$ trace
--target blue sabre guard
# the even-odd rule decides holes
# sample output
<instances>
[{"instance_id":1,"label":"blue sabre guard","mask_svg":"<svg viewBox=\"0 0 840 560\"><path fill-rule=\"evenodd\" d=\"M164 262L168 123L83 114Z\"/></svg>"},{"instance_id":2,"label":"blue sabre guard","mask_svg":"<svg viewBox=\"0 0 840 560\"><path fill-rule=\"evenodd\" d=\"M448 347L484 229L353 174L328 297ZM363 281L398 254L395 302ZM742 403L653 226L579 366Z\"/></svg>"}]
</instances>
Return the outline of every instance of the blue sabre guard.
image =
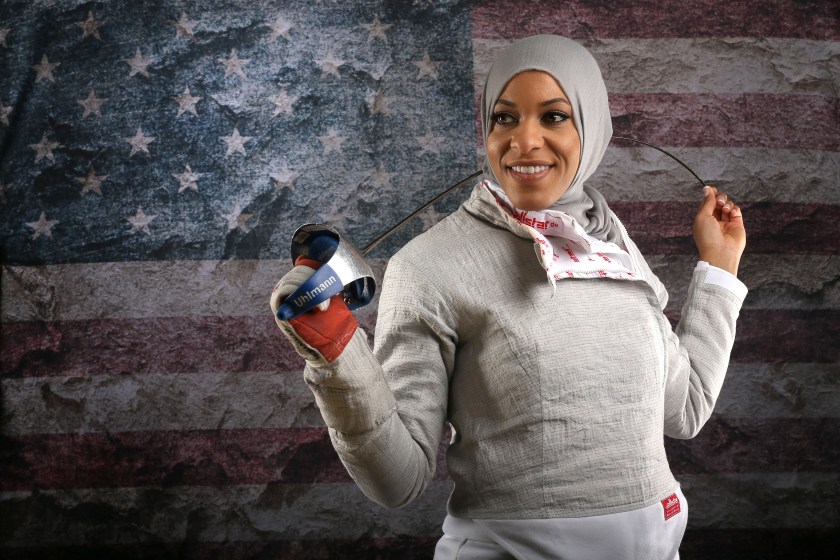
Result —
<instances>
[{"instance_id":1,"label":"blue sabre guard","mask_svg":"<svg viewBox=\"0 0 840 560\"><path fill-rule=\"evenodd\" d=\"M369 303L375 295L376 285L372 271L356 248L341 237L338 231L332 227L320 224L307 224L300 227L293 236L291 246L292 261L301 256L323 263L320 268L284 301L278 309L276 315L279 320L288 321L311 309L320 303L338 294L342 294L343 299L352 311Z\"/></svg>"}]
</instances>

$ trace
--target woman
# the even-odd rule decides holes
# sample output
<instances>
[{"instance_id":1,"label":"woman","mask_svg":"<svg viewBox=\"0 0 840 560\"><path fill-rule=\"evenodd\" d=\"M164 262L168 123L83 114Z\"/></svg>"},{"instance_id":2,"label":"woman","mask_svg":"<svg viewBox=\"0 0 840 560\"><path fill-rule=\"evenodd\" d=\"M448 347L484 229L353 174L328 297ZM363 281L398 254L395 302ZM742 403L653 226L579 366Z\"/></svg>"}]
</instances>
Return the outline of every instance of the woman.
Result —
<instances>
[{"instance_id":1,"label":"woman","mask_svg":"<svg viewBox=\"0 0 840 560\"><path fill-rule=\"evenodd\" d=\"M482 99L482 118L487 159L484 178L461 208L399 251L388 264L380 299L374 351L339 297L290 322L277 322L308 362L305 373L341 460L365 494L387 507L400 507L418 496L432 479L441 432L447 422L453 431L446 462L455 484L435 558L675 558L686 524L686 502L667 464L662 437L693 438L710 415L726 371L738 312L747 289L734 277L746 240L740 208L714 189L707 188L693 227L700 257L676 331L662 314L668 295L600 194L584 184L600 162L612 132L605 87L595 59L579 44L557 36L536 36L517 42L502 53L489 72ZM278 283L271 301L274 310L319 264L300 258L297 266Z\"/></svg>"}]
</instances>

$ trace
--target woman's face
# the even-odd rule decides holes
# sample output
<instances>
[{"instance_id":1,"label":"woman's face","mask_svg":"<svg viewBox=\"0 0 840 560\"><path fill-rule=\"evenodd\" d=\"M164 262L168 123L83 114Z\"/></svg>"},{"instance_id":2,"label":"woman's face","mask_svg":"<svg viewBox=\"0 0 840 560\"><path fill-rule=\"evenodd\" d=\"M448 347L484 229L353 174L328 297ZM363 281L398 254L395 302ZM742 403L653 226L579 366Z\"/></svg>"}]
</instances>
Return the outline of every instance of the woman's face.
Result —
<instances>
[{"instance_id":1,"label":"woman's face","mask_svg":"<svg viewBox=\"0 0 840 560\"><path fill-rule=\"evenodd\" d=\"M522 210L542 210L554 203L566 192L576 174L580 160L581 145L579 136L572 119L572 106L562 89L552 76L540 71L527 71L516 75L508 83L494 106L486 148L491 167L501 186L516 207Z\"/></svg>"}]
</instances>

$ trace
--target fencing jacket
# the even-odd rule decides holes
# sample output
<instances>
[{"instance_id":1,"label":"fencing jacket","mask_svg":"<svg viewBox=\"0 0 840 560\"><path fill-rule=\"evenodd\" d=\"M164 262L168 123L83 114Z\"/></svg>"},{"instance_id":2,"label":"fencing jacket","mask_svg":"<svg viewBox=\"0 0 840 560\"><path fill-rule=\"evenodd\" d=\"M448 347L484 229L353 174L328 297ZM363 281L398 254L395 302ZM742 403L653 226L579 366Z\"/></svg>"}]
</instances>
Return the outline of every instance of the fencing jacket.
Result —
<instances>
[{"instance_id":1,"label":"fencing jacket","mask_svg":"<svg viewBox=\"0 0 840 560\"><path fill-rule=\"evenodd\" d=\"M674 331L663 312L668 295L628 236L622 241L646 281L627 281L605 278L560 280L554 290L535 254L532 236L498 206L491 193L479 185L460 209L404 247L391 259L383 280L373 352L360 328L339 358L323 369L307 365L304 374L329 429L333 445L352 477L367 496L388 507L402 506L418 496L433 478L441 435L447 422L453 430L446 463L455 485L447 507L451 516L478 519L540 519L616 513L644 507L666 498L677 487L665 455L663 436L690 438L697 434L711 413L725 375L745 286L733 291L720 284L721 270L700 265L694 272L678 326Z\"/></svg>"}]
</instances>

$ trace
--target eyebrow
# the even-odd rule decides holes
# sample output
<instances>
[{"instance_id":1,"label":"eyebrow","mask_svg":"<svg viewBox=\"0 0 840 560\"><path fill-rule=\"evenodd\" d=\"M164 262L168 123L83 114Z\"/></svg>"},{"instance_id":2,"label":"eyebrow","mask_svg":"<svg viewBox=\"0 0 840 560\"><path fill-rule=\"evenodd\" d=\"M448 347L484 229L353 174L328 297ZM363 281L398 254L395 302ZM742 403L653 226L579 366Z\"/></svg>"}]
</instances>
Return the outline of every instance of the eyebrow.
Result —
<instances>
[{"instance_id":1,"label":"eyebrow","mask_svg":"<svg viewBox=\"0 0 840 560\"><path fill-rule=\"evenodd\" d=\"M571 108L571 103L565 98L560 97L558 98L554 98L540 103L540 106L546 106L551 105L558 102L563 103L567 105ZM504 105L510 107L515 107L517 106L514 102L501 98L495 103Z\"/></svg>"}]
</instances>

